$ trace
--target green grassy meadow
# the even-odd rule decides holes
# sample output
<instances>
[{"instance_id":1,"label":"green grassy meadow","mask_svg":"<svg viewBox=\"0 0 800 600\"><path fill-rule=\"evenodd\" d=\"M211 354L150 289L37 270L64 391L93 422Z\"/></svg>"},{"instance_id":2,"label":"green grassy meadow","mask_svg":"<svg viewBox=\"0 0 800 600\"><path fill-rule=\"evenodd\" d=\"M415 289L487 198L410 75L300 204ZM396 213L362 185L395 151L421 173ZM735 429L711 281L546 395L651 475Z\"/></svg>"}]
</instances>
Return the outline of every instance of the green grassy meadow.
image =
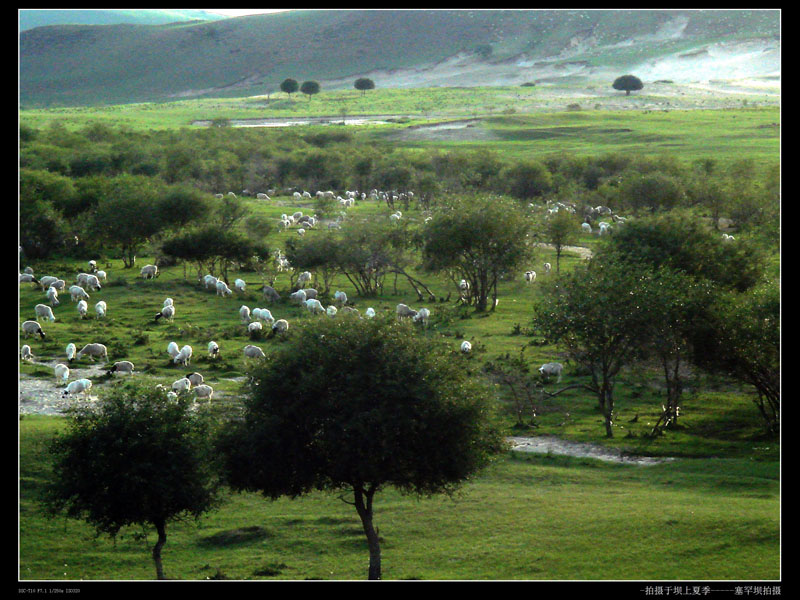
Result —
<instances>
[{"instance_id":1,"label":"green grassy meadow","mask_svg":"<svg viewBox=\"0 0 800 600\"><path fill-rule=\"evenodd\" d=\"M607 446L631 454L675 459L650 466L612 464L592 459L508 452L451 497L414 498L388 488L376 496L375 519L381 535L384 579L599 580L771 580L780 579L780 445L764 436L751 392L720 378L697 375L686 389L679 426L660 438L647 436L661 411L663 381L657 371L645 366L624 370L615 390L615 438L606 439L596 398L577 388L537 404L535 425L518 426L509 392L497 386L498 403L509 436L549 435ZM374 90L362 98L358 92L332 92L294 100L217 99L107 107L20 111L20 124L44 128L55 122L76 129L95 123L146 130L186 128L196 119L282 117L354 114L408 115L406 122L348 128L356 142L386 141L404 147L486 150L517 158L558 153L678 153L681 161L710 156L722 162L746 158L769 164L779 156L780 113L777 107L706 110L566 110L534 101L539 88L482 89ZM269 308L276 319L286 318L292 327L316 318L288 301L289 277L282 273L275 286L284 299L270 306L260 297L261 277L254 271L230 272L247 283L247 292L226 299L202 288L192 268L164 267L156 280L142 280L138 270L155 259L144 252L133 269L124 269L120 259L100 257L97 268L108 271L108 280L89 300L89 318L81 320L67 290L60 294L55 323L41 322L47 339L27 338L37 362L19 364L19 374L58 386L47 362L65 362L65 345L98 342L108 345L110 361L131 359L137 367L135 377L166 384L197 370L216 391L209 409L223 415L239 404L247 366L241 348L255 342L269 356L281 338L251 340L238 314L240 306ZM355 510L332 494L315 493L298 500L268 501L255 494L236 494L200 521L169 524L163 556L167 576L177 579L365 579L369 554ZM24 415L19 420L19 579L24 580L153 579L152 532L127 529L115 541L99 537L85 523L44 517L37 499L50 473L45 443L65 425L62 416ZM431 309L431 323L420 335L443 338L452 345L453 358L478 373L485 363L517 356L522 348L531 366L561 359L558 349L540 341L530 323L542 286L557 278L555 252L540 246L529 267L538 272L537 282L528 285L522 275L500 282L497 309L484 315L445 302L420 302L408 282L387 277L381 297L361 299L345 276L335 279L331 292L341 289L362 313L370 306L386 318L392 318L398 302ZM403 139L407 125L425 125L453 118L480 118L481 139L469 139L470 129L453 139ZM241 197L249 213L274 219L297 210L313 214L313 203L282 196L263 201ZM71 284L85 262L60 259L31 263L37 276L57 275ZM19 284L19 322L33 317L33 306L48 301L38 285ZM369 199L348 210L348 221L388 219L389 208ZM175 367L165 350L170 341L194 346L191 366ZM447 296L453 283L412 270L440 297ZM177 313L172 323L153 319L167 297L173 297ZM559 267L565 274L584 261L576 252L564 252ZM121 377L93 376L92 395L99 395ZM274 250L297 231L272 231L265 242ZM212 338L222 347L220 360L210 361L205 349ZM595 249L600 242L596 235L580 234L576 245ZM566 365L563 385L589 381ZM413 207L402 216L414 226L426 216ZM95 319L94 303L107 301L107 318ZM464 338L473 342L472 355L462 355L457 349ZM70 365L76 370L92 364L85 358ZM326 229L309 229L306 236L326 235ZM544 262L554 265L546 276Z\"/></svg>"}]
</instances>

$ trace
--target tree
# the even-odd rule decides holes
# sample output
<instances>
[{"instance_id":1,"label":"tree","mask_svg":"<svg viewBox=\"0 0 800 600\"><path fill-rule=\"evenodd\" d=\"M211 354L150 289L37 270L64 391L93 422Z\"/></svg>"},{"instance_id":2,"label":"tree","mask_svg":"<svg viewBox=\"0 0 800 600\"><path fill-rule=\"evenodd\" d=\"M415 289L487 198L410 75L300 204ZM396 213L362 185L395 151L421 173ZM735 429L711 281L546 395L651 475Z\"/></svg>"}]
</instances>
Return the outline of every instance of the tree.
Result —
<instances>
[{"instance_id":1,"label":"tree","mask_svg":"<svg viewBox=\"0 0 800 600\"><path fill-rule=\"evenodd\" d=\"M354 88L358 90L362 91L362 96L364 96L367 90L375 89L374 81L368 78L357 78L354 83Z\"/></svg>"},{"instance_id":2,"label":"tree","mask_svg":"<svg viewBox=\"0 0 800 600\"><path fill-rule=\"evenodd\" d=\"M557 268L557 273L560 273L560 258L565 246L572 244L577 237L578 227L575 217L565 210L559 210L556 214L546 220L544 227L544 236L548 243L552 244L556 250Z\"/></svg>"},{"instance_id":3,"label":"tree","mask_svg":"<svg viewBox=\"0 0 800 600\"><path fill-rule=\"evenodd\" d=\"M633 269L630 265L593 259L587 266L575 270L558 285L546 288L545 296L534 317L534 326L544 334L549 343L563 344L570 359L590 373L592 381L590 388L598 395L598 408L603 412L606 437L613 437L614 385L620 369L642 355L649 331L648 327L652 319L658 318L652 307L654 294L651 276Z\"/></svg>"},{"instance_id":4,"label":"tree","mask_svg":"<svg viewBox=\"0 0 800 600\"><path fill-rule=\"evenodd\" d=\"M289 97L293 93L297 92L299 87L298 82L291 78L286 78L280 85L281 91L285 92Z\"/></svg>"},{"instance_id":5,"label":"tree","mask_svg":"<svg viewBox=\"0 0 800 600\"><path fill-rule=\"evenodd\" d=\"M497 284L501 277L514 273L532 255L532 245L530 235L532 224L514 201L497 197L474 197L453 200L438 209L432 220L427 223L421 233L423 265L427 271L448 273L456 286L462 278L470 284L467 302L475 305L477 311L482 312L486 310L492 295L492 311L496 304Z\"/></svg>"},{"instance_id":6,"label":"tree","mask_svg":"<svg viewBox=\"0 0 800 600\"><path fill-rule=\"evenodd\" d=\"M413 325L389 320L347 318L315 319L296 330L265 364L252 367L242 420L228 422L216 445L223 459L226 480L233 490L260 491L266 498L299 497L317 489L349 494L367 539L370 557L368 577L373 580L382 578L380 542L374 520L374 500L378 492L388 487L419 496L450 494L504 449L504 442L492 413L492 395L486 387L467 373L462 362L445 346L413 331ZM305 373L313 376L287 377L287 373Z\"/></svg>"},{"instance_id":7,"label":"tree","mask_svg":"<svg viewBox=\"0 0 800 600\"><path fill-rule=\"evenodd\" d=\"M507 192L517 198L524 200L541 196L552 188L552 175L543 164L535 161L523 161L503 170L501 177L507 187Z\"/></svg>"},{"instance_id":8,"label":"tree","mask_svg":"<svg viewBox=\"0 0 800 600\"><path fill-rule=\"evenodd\" d=\"M642 209L649 208L651 212L661 209L668 210L673 208L681 202L685 196L679 181L674 177L658 172L638 174L625 178L620 189L620 198L628 204L632 209Z\"/></svg>"},{"instance_id":9,"label":"tree","mask_svg":"<svg viewBox=\"0 0 800 600\"><path fill-rule=\"evenodd\" d=\"M631 91L641 90L643 87L642 81L638 78L632 75L624 75L619 77L613 82L612 87L617 90L623 90L626 92L626 96L629 96Z\"/></svg>"},{"instance_id":10,"label":"tree","mask_svg":"<svg viewBox=\"0 0 800 600\"><path fill-rule=\"evenodd\" d=\"M211 428L206 412L193 410L189 395L182 395L174 402L167 399L166 392L147 385L129 384L123 387L114 387L98 405L76 409L71 413L67 431L51 441L49 450L54 459L53 477L45 492L44 505L50 515L65 513L69 517L84 520L95 527L97 531L114 537L124 527L134 525L152 525L159 536L152 553L158 579L166 579L161 558L161 551L167 540L166 527L169 522L187 516L198 518L218 504L219 479L208 441Z\"/></svg>"},{"instance_id":11,"label":"tree","mask_svg":"<svg viewBox=\"0 0 800 600\"><path fill-rule=\"evenodd\" d=\"M300 91L308 96L310 102L311 96L316 94L320 92L320 84L315 81L304 81L300 88Z\"/></svg>"}]
</instances>

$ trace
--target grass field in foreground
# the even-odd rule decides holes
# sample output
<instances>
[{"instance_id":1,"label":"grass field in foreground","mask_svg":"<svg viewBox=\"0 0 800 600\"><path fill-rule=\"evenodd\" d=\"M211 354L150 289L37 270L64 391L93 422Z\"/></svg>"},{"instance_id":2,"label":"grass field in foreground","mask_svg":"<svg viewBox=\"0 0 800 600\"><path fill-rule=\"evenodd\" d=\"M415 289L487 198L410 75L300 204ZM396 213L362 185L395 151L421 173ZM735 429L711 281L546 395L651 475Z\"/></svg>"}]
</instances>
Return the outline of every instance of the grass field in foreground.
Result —
<instances>
[{"instance_id":1,"label":"grass field in foreground","mask_svg":"<svg viewBox=\"0 0 800 600\"><path fill-rule=\"evenodd\" d=\"M780 578L779 472L777 463L747 459L684 459L653 466L613 465L587 459L507 455L462 488L455 497L414 498L387 489L376 495L376 521L382 541L384 579L683 580L766 580ZM355 510L332 494L316 493L302 499L270 502L255 494L237 494L200 521L170 524L163 557L167 577L178 579L365 579L369 552ZM20 579L153 579L155 574L150 554L154 538L152 532L144 539L136 528L123 531L116 541L95 537L92 529L81 522L43 518L36 500L48 473L44 444L64 423L59 417L26 417L20 421Z\"/></svg>"}]
</instances>

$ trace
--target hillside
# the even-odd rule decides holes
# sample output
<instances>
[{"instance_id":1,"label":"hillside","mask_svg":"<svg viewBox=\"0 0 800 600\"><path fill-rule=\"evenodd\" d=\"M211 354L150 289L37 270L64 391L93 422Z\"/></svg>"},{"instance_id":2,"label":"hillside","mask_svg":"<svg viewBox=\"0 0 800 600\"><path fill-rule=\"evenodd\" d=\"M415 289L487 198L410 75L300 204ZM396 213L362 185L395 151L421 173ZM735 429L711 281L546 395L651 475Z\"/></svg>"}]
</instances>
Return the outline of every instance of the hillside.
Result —
<instances>
[{"instance_id":1,"label":"hillside","mask_svg":"<svg viewBox=\"0 0 800 600\"><path fill-rule=\"evenodd\" d=\"M299 10L203 22L196 21L158 25L63 25L37 28L20 33L20 104L27 106L84 105L154 101L206 96L247 96L276 90L285 77L319 80L324 89L351 87L355 77L370 76L381 87L512 85L528 82L605 80L622 72L635 72L646 80L701 81L780 76L780 11L657 11L563 10L491 11Z\"/></svg>"},{"instance_id":2,"label":"hillside","mask_svg":"<svg viewBox=\"0 0 800 600\"><path fill-rule=\"evenodd\" d=\"M222 19L221 15L215 14L202 10L193 10L179 9L171 10L141 9L119 10L83 9L79 10L69 9L19 9L19 30L24 31L38 27L70 24L91 25L137 24L142 25L154 25L195 20L207 21Z\"/></svg>"}]
</instances>

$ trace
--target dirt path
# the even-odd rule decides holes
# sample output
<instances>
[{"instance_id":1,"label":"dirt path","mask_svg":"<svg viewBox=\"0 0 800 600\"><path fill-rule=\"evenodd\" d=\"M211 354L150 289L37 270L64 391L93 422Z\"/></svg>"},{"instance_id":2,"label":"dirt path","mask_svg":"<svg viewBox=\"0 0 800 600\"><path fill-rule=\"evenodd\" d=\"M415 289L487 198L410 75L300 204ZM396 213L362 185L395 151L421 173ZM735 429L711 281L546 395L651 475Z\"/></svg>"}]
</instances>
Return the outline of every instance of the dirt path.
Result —
<instances>
[{"instance_id":1,"label":"dirt path","mask_svg":"<svg viewBox=\"0 0 800 600\"><path fill-rule=\"evenodd\" d=\"M568 441L552 436L537 436L535 437L512 437L507 439L513 444L512 450L520 452L527 452L543 454L554 454L590 458L611 462L641 465L652 465L672 461L674 458L659 458L623 455L620 451L592 444Z\"/></svg>"},{"instance_id":2,"label":"dirt path","mask_svg":"<svg viewBox=\"0 0 800 600\"><path fill-rule=\"evenodd\" d=\"M589 260L593 256L593 252L589 248L577 246L563 246L561 251L574 253L579 255L583 259ZM555 248L552 244L542 243L538 243L537 246L539 247L546 248L551 250L555 250Z\"/></svg>"}]
</instances>

